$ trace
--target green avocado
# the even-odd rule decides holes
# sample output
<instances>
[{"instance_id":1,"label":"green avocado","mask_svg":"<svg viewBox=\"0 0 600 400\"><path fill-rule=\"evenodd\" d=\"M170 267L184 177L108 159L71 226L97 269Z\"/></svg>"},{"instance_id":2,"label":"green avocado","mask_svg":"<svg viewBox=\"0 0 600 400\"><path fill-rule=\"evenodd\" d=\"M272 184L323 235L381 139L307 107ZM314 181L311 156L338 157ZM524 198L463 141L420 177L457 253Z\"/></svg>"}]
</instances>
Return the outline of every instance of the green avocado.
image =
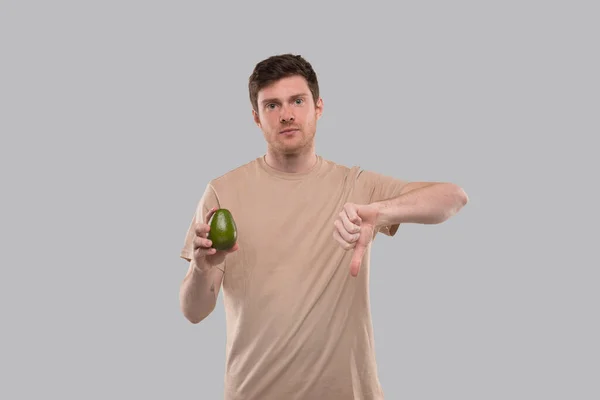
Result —
<instances>
[{"instance_id":1,"label":"green avocado","mask_svg":"<svg viewBox=\"0 0 600 400\"><path fill-rule=\"evenodd\" d=\"M210 228L208 236L208 239L212 241L212 247L218 250L229 250L235 245L237 238L237 228L231 212L226 209L217 209L209 222Z\"/></svg>"}]
</instances>

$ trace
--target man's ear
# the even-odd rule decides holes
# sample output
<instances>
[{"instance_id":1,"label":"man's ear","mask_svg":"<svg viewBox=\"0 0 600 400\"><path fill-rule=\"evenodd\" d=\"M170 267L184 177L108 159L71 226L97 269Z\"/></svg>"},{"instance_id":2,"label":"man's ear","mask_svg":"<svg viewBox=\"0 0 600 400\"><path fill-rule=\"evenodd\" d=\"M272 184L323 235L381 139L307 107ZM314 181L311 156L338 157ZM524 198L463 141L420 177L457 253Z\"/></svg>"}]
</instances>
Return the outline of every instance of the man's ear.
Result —
<instances>
[{"instance_id":1,"label":"man's ear","mask_svg":"<svg viewBox=\"0 0 600 400\"><path fill-rule=\"evenodd\" d=\"M317 118L318 119L322 116L324 104L323 105L323 100L320 96L315 106L315 107Z\"/></svg>"},{"instance_id":2,"label":"man's ear","mask_svg":"<svg viewBox=\"0 0 600 400\"><path fill-rule=\"evenodd\" d=\"M260 128L261 127L260 120L258 113L253 109L252 108L252 113L255 124Z\"/></svg>"}]
</instances>

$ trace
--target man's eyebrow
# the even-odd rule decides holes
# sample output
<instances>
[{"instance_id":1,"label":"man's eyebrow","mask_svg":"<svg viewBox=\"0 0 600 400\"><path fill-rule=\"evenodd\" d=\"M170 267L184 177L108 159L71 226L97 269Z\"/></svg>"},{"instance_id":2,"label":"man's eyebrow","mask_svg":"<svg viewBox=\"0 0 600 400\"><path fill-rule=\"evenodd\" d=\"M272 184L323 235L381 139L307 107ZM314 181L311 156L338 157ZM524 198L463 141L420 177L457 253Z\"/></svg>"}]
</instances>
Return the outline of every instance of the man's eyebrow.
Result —
<instances>
[{"instance_id":1,"label":"man's eyebrow","mask_svg":"<svg viewBox=\"0 0 600 400\"><path fill-rule=\"evenodd\" d=\"M280 100L276 98L269 98L261 101L261 104L263 105L273 102L278 103ZM302 93L298 93L293 95L289 97L289 99L293 99L301 97L306 97L310 94L303 92Z\"/></svg>"}]
</instances>

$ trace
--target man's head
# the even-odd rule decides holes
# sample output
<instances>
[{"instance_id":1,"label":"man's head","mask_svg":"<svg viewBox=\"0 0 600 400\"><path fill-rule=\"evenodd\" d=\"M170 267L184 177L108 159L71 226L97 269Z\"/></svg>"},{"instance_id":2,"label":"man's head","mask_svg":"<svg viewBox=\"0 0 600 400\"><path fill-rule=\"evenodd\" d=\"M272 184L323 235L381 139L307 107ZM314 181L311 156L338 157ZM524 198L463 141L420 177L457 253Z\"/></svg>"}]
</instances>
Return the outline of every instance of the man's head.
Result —
<instances>
[{"instance_id":1,"label":"man's head","mask_svg":"<svg viewBox=\"0 0 600 400\"><path fill-rule=\"evenodd\" d=\"M249 92L253 115L255 123L260 127L266 140L271 148L281 154L297 154L311 149L313 145L317 122L322 113L323 103L320 97L317 76L311 65L299 55L286 54L269 57L257 64L249 79ZM294 131L286 133L289 129Z\"/></svg>"}]
</instances>

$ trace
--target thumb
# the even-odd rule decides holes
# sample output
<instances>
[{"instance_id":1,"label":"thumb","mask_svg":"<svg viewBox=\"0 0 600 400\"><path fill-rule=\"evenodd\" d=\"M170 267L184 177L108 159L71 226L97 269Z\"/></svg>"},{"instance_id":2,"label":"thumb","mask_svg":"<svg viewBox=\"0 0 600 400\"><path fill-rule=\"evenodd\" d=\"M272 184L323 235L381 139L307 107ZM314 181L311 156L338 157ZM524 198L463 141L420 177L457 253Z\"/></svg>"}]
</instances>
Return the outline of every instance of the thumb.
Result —
<instances>
[{"instance_id":1,"label":"thumb","mask_svg":"<svg viewBox=\"0 0 600 400\"><path fill-rule=\"evenodd\" d=\"M210 220L213 215L219 209L216 207L210 208L205 218L205 223L208 224L210 223Z\"/></svg>"},{"instance_id":2,"label":"thumb","mask_svg":"<svg viewBox=\"0 0 600 400\"><path fill-rule=\"evenodd\" d=\"M357 243L354 250L352 260L351 259L350 271L352 276L355 277L358 275L359 271L362 261L366 248L366 246L365 245L361 243Z\"/></svg>"}]
</instances>

